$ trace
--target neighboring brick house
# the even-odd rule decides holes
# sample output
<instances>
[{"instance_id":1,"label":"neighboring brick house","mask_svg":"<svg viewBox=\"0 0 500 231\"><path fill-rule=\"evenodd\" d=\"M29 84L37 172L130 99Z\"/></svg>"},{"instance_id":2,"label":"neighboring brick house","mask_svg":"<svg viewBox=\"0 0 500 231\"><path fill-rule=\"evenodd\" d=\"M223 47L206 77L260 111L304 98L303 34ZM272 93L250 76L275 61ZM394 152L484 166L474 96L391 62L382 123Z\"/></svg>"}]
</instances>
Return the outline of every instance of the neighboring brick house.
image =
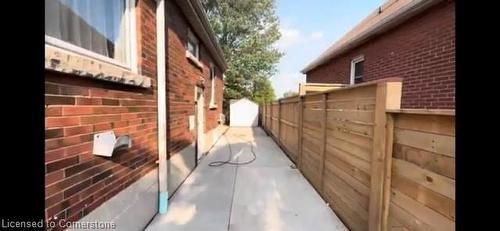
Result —
<instances>
[{"instance_id":1,"label":"neighboring brick house","mask_svg":"<svg viewBox=\"0 0 500 231\"><path fill-rule=\"evenodd\" d=\"M306 83L335 83L350 84L392 77L399 77L403 78L402 108L436 108L451 109L455 108L455 2L451 0L389 0L371 14L301 71L306 75Z\"/></svg>"},{"instance_id":2,"label":"neighboring brick house","mask_svg":"<svg viewBox=\"0 0 500 231\"><path fill-rule=\"evenodd\" d=\"M119 0L105 1L45 0L45 7L45 181L45 219L60 228L59 220L74 221L114 221L117 230L142 230L157 212L166 206L167 188L171 195L196 165L198 158L207 151L221 134L220 117L222 110L222 99L223 73L227 67L220 47L198 0ZM112 130L116 136L129 135L132 142L131 148L114 152L110 158L93 154L94 134ZM197 103L202 98L203 104Z\"/></svg>"}]
</instances>

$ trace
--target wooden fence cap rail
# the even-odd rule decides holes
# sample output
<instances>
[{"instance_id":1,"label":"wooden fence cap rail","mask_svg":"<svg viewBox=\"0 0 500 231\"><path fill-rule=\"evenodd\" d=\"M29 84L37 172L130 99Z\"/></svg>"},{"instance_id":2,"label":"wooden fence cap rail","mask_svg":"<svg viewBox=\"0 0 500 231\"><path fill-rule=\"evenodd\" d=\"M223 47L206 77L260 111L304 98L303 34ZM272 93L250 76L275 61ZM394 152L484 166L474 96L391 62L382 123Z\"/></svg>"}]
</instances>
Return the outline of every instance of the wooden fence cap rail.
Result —
<instances>
[{"instance_id":1,"label":"wooden fence cap rail","mask_svg":"<svg viewBox=\"0 0 500 231\"><path fill-rule=\"evenodd\" d=\"M455 110L451 109L392 109L390 110L386 110L386 112L391 113L397 113L412 114L431 115L446 115L455 116Z\"/></svg>"},{"instance_id":2,"label":"wooden fence cap rail","mask_svg":"<svg viewBox=\"0 0 500 231\"><path fill-rule=\"evenodd\" d=\"M346 86L350 84L342 84L336 83L332 84L324 83L299 83L299 85L306 86Z\"/></svg>"},{"instance_id":3,"label":"wooden fence cap rail","mask_svg":"<svg viewBox=\"0 0 500 231\"><path fill-rule=\"evenodd\" d=\"M382 83L391 82L402 82L403 80L403 78L386 78L384 79L380 79L372 81L362 83L358 84L351 85L347 85L344 87L328 90L325 91L312 93L300 96L300 97L304 97L316 95L327 94L332 92L341 91L357 88L375 85Z\"/></svg>"},{"instance_id":4,"label":"wooden fence cap rail","mask_svg":"<svg viewBox=\"0 0 500 231\"><path fill-rule=\"evenodd\" d=\"M278 101L290 100L294 98L298 99L301 98L305 98L303 97L318 95L332 93L330 92L342 91L357 88L363 87L380 84L382 83L393 82L402 82L404 78L399 78L393 77L395 78L386 78L362 83L358 84L350 85L345 85L345 87L338 88L319 92L312 93L304 95L292 96L283 98L270 102L272 104L277 104L280 102Z\"/></svg>"}]
</instances>

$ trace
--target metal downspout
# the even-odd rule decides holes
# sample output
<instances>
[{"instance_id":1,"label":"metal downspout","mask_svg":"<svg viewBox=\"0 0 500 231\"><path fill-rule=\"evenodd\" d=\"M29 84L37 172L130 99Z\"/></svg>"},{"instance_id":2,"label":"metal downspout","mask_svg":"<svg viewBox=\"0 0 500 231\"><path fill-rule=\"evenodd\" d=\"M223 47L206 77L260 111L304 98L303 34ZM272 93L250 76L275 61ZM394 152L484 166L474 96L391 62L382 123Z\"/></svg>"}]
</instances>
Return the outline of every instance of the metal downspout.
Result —
<instances>
[{"instance_id":1,"label":"metal downspout","mask_svg":"<svg viewBox=\"0 0 500 231\"><path fill-rule=\"evenodd\" d=\"M167 161L167 124L166 117L167 119L166 98L166 79L165 36L165 0L156 0L157 4L156 11L157 46L157 99L158 107L157 105L158 114L158 133L159 173L158 172L159 179L159 214L166 214L168 207L168 183L167 174L168 170Z\"/></svg>"}]
</instances>

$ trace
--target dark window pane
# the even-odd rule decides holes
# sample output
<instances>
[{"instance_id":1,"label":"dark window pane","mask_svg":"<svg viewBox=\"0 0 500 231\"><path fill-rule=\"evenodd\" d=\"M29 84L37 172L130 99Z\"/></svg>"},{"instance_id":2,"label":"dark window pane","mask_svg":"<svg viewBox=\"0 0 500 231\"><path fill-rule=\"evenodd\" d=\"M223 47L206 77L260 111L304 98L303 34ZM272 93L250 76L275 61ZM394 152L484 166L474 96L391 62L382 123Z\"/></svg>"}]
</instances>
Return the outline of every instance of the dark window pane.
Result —
<instances>
[{"instance_id":1,"label":"dark window pane","mask_svg":"<svg viewBox=\"0 0 500 231\"><path fill-rule=\"evenodd\" d=\"M192 34L191 30L188 30L187 43L187 49L191 54L197 58L199 58L199 44L197 39L193 33Z\"/></svg>"},{"instance_id":2,"label":"dark window pane","mask_svg":"<svg viewBox=\"0 0 500 231\"><path fill-rule=\"evenodd\" d=\"M354 83L357 84L363 82L362 76L358 77L357 76L354 80Z\"/></svg>"},{"instance_id":3,"label":"dark window pane","mask_svg":"<svg viewBox=\"0 0 500 231\"><path fill-rule=\"evenodd\" d=\"M355 70L354 75L355 77L362 76L363 74L363 67L364 61L359 62L355 63Z\"/></svg>"},{"instance_id":4,"label":"dark window pane","mask_svg":"<svg viewBox=\"0 0 500 231\"><path fill-rule=\"evenodd\" d=\"M192 54L197 58L199 58L199 52L198 48L199 50L198 44L190 39L188 39L188 42L187 47L188 51Z\"/></svg>"},{"instance_id":5,"label":"dark window pane","mask_svg":"<svg viewBox=\"0 0 500 231\"><path fill-rule=\"evenodd\" d=\"M189 40L188 41L188 47L187 47L189 52L194 55L196 55L195 51L195 47L194 43Z\"/></svg>"}]
</instances>

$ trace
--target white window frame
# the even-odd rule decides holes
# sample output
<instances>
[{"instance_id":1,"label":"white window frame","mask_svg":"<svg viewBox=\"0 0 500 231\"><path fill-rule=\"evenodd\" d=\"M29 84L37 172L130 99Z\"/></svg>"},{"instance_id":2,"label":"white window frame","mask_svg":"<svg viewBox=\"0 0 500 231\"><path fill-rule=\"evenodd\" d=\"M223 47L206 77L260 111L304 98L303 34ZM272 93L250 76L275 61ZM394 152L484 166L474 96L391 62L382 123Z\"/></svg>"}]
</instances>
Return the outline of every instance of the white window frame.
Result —
<instances>
[{"instance_id":1,"label":"white window frame","mask_svg":"<svg viewBox=\"0 0 500 231\"><path fill-rule=\"evenodd\" d=\"M45 35L45 45L54 47L74 53L99 61L114 65L132 72L136 74L138 69L137 62L137 38L136 25L135 4L135 0L125 0L125 11L124 16L128 24L125 28L126 43L128 44L128 48L127 53L128 59L126 63L117 60L92 51L78 46L54 37L48 36L50 35Z\"/></svg>"},{"instance_id":2,"label":"white window frame","mask_svg":"<svg viewBox=\"0 0 500 231\"><path fill-rule=\"evenodd\" d=\"M350 75L350 85L356 84L355 83L355 64L356 64L365 60L364 57L364 55L359 55L361 56L355 57L355 58L351 60Z\"/></svg>"},{"instance_id":3,"label":"white window frame","mask_svg":"<svg viewBox=\"0 0 500 231\"><path fill-rule=\"evenodd\" d=\"M215 86L216 82L215 80L216 78L215 67L212 62L211 64L210 62L210 73L211 89L210 107L211 108L216 108L217 106L215 100Z\"/></svg>"}]
</instances>

